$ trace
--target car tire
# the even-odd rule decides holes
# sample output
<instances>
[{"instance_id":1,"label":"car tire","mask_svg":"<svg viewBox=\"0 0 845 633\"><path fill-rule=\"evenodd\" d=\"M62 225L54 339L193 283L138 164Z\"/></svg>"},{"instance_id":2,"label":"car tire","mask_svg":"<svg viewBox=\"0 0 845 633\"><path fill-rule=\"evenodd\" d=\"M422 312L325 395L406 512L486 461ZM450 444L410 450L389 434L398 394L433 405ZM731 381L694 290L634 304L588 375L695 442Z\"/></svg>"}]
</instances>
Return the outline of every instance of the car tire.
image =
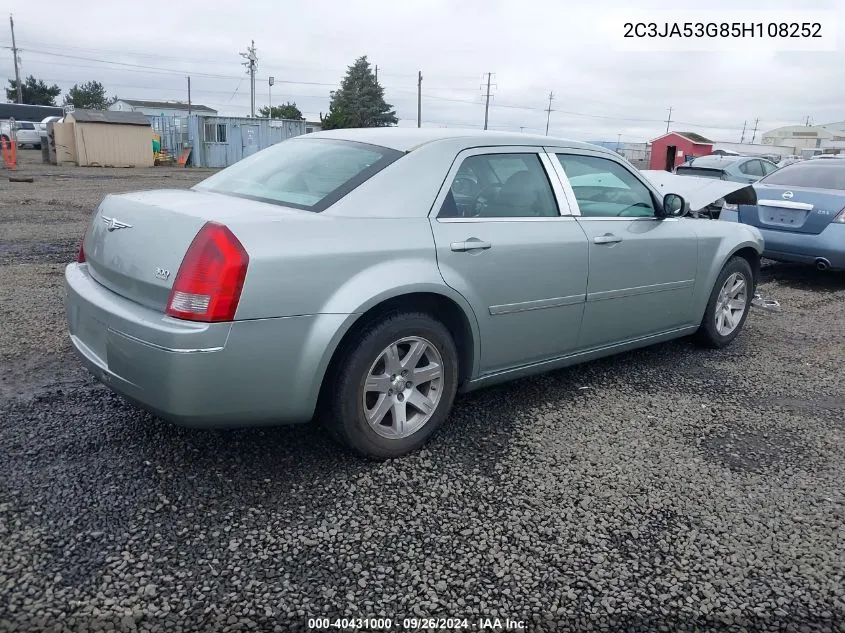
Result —
<instances>
[{"instance_id":1,"label":"car tire","mask_svg":"<svg viewBox=\"0 0 845 633\"><path fill-rule=\"evenodd\" d=\"M724 266L714 285L699 329L696 335L697 341L704 346L715 349L724 347L732 342L742 329L749 313L755 290L752 269L747 260L735 255ZM739 289L738 282L744 283L743 289Z\"/></svg>"},{"instance_id":2,"label":"car tire","mask_svg":"<svg viewBox=\"0 0 845 633\"><path fill-rule=\"evenodd\" d=\"M417 312L394 313L369 324L342 353L332 368L322 394L321 420L333 436L362 456L377 460L399 457L420 448L445 421L454 401L458 379L458 355L452 336L446 327L428 314Z\"/></svg>"}]
</instances>

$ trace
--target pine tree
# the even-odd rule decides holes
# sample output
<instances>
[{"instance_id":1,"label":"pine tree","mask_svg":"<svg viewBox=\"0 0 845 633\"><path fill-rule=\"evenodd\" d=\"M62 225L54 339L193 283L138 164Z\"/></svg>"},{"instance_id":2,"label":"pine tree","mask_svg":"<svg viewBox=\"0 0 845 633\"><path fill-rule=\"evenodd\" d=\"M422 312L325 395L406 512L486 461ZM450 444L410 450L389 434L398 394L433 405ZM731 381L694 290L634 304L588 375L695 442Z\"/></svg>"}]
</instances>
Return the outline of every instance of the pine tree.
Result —
<instances>
[{"instance_id":1,"label":"pine tree","mask_svg":"<svg viewBox=\"0 0 845 633\"><path fill-rule=\"evenodd\" d=\"M396 125L398 121L393 106L384 101L384 90L378 83L366 56L361 56L350 66L342 82L339 90L332 91L329 111L325 117L321 115L321 123L322 129L381 127Z\"/></svg>"}]
</instances>

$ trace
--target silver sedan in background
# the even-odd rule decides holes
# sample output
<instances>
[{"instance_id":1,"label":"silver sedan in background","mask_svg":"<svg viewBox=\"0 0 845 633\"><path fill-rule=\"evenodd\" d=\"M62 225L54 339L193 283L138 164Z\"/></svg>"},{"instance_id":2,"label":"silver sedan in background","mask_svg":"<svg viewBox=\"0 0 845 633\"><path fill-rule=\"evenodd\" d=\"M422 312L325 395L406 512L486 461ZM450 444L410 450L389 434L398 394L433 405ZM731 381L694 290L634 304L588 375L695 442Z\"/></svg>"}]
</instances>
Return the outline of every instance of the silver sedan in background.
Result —
<instances>
[{"instance_id":1,"label":"silver sedan in background","mask_svg":"<svg viewBox=\"0 0 845 633\"><path fill-rule=\"evenodd\" d=\"M716 348L729 344L743 327L754 292L764 242L754 226L686 219L684 198L670 192L665 196L615 153L579 142L517 134L430 129L385 128L327 131L285 141L245 159L188 190L151 191L107 196L93 215L75 263L66 267L66 309L71 340L80 357L101 381L140 406L176 423L197 426L230 426L323 421L334 436L361 454L376 458L396 457L420 447L445 420L457 393L688 335Z\"/></svg>"}]
</instances>

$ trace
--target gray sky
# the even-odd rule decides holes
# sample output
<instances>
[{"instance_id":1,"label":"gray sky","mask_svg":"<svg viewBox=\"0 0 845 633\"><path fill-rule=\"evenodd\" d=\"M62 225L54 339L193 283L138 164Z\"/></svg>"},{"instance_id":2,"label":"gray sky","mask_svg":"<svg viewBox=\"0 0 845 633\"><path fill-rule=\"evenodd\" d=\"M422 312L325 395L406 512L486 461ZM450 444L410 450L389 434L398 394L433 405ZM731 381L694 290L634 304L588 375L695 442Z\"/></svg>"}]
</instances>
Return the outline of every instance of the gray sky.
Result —
<instances>
[{"instance_id":1,"label":"gray sky","mask_svg":"<svg viewBox=\"0 0 845 633\"><path fill-rule=\"evenodd\" d=\"M615 49L622 34L621 0L307 0L303 2L227 2L212 0L170 3L87 0L71 3L55 0L10 0L24 76L31 74L67 89L75 82L101 80L109 92L126 98L186 100L186 76L191 74L193 102L211 106L223 113L243 115L249 113L249 82L240 55L254 38L258 54L257 106L268 104L268 76L274 75L273 104L294 100L309 119L328 109L329 91L338 86L347 66L359 55L368 55L403 125L416 125L416 70L423 71L423 120L425 125L483 126L482 85L486 71L493 72L494 94L489 116L489 128L544 132L549 91L553 92L550 134L585 140L646 141L665 131L668 108L672 106L673 129L695 131L719 141L739 141L743 123L760 119L758 133L782 125L845 120L845 2L833 0L707 0L709 13L729 21L732 9L758 10L760 21L773 9L823 9L837 12L838 36L836 52L621 52ZM638 9L676 9L690 6L676 0L637 0ZM0 63L4 77L14 77L11 51L4 51ZM7 27L0 43L11 45Z\"/></svg>"}]
</instances>

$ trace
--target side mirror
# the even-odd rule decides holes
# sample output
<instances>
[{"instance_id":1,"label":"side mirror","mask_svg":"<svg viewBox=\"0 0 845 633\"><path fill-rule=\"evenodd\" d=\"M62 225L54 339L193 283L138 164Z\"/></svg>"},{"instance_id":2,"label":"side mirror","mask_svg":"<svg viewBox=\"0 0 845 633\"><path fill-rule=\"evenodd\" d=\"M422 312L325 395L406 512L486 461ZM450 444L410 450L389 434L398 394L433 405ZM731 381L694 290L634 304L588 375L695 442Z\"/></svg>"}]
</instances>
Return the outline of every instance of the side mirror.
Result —
<instances>
[{"instance_id":1,"label":"side mirror","mask_svg":"<svg viewBox=\"0 0 845 633\"><path fill-rule=\"evenodd\" d=\"M664 196L663 203L663 217L667 217L670 218L683 216L686 212L687 204L683 197L677 194L669 193Z\"/></svg>"}]
</instances>

